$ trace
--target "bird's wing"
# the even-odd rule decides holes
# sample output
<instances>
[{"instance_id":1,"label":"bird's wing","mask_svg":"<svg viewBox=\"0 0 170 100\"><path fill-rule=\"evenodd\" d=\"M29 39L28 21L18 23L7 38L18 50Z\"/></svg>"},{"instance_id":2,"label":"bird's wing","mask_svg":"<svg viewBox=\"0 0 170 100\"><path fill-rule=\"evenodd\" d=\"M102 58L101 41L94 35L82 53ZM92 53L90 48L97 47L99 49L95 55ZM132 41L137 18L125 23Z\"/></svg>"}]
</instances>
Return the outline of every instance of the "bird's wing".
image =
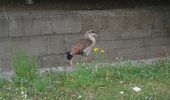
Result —
<instances>
[{"instance_id":1,"label":"bird's wing","mask_svg":"<svg viewBox=\"0 0 170 100\"><path fill-rule=\"evenodd\" d=\"M92 44L92 41L89 39L82 39L76 43L72 49L71 47L71 52L70 53L71 55L80 54L80 52L81 52L86 48Z\"/></svg>"}]
</instances>

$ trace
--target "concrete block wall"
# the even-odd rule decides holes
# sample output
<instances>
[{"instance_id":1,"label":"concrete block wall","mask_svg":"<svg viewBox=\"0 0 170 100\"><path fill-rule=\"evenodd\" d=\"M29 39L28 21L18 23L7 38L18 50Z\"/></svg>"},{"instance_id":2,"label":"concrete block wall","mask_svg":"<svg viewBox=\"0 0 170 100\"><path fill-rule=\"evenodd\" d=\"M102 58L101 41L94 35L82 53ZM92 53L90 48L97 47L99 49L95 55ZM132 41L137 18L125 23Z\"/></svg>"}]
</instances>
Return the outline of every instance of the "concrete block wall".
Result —
<instances>
[{"instance_id":1,"label":"concrete block wall","mask_svg":"<svg viewBox=\"0 0 170 100\"><path fill-rule=\"evenodd\" d=\"M105 51L106 59L111 62L111 61L115 61L116 56L120 56L124 59L144 59L156 57L164 56L170 52L170 10L163 11L157 10L138 9L134 10L121 9L119 10L115 10L77 11L56 11L52 10L46 11L24 11L8 12L6 17L3 12L0 12L0 71L5 71L11 69L11 53L15 47L16 50L23 49L30 55L36 56L40 60L38 60L41 67L51 67L60 65L64 65L67 63L65 57L65 51L71 47L77 40L83 36L86 31L90 29L94 29L99 35L97 39L97 43L96 47L103 48Z\"/></svg>"}]
</instances>

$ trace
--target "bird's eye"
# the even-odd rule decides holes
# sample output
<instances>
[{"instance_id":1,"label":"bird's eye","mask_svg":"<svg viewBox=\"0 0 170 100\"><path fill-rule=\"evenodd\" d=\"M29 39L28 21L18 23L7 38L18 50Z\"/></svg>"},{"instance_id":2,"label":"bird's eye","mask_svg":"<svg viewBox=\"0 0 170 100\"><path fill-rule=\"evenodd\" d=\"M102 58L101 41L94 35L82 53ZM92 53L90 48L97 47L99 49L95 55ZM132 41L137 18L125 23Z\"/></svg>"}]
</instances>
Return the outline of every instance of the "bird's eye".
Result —
<instances>
[{"instance_id":1,"label":"bird's eye","mask_svg":"<svg viewBox=\"0 0 170 100\"><path fill-rule=\"evenodd\" d=\"M90 31L93 33L94 33L94 31Z\"/></svg>"}]
</instances>

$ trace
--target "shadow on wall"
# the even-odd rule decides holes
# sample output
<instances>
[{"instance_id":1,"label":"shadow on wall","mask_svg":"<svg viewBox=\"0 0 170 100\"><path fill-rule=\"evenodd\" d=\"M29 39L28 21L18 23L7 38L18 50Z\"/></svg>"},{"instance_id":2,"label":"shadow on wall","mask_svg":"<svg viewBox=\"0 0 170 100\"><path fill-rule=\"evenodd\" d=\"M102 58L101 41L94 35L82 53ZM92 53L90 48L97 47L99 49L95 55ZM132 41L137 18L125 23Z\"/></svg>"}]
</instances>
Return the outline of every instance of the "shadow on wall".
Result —
<instances>
[{"instance_id":1,"label":"shadow on wall","mask_svg":"<svg viewBox=\"0 0 170 100\"><path fill-rule=\"evenodd\" d=\"M0 3L0 5L4 5L4 6L1 7L10 8L10 7L14 8L25 9L51 9L74 10L100 10L104 9L106 10L111 9L124 8L128 8L145 7L159 6L166 5L170 5L170 2L167 0L1 0ZM8 6L5 6L7 5L8 3Z\"/></svg>"}]
</instances>

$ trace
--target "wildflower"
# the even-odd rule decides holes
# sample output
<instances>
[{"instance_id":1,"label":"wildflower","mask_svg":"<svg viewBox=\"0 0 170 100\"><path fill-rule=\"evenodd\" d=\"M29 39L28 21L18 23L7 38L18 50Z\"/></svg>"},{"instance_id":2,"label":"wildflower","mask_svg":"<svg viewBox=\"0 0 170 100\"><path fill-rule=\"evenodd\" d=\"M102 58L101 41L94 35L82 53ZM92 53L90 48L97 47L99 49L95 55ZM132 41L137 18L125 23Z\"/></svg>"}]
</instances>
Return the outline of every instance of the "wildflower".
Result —
<instances>
[{"instance_id":1,"label":"wildflower","mask_svg":"<svg viewBox=\"0 0 170 100\"><path fill-rule=\"evenodd\" d=\"M124 81L120 81L120 84L126 83Z\"/></svg>"},{"instance_id":2,"label":"wildflower","mask_svg":"<svg viewBox=\"0 0 170 100\"><path fill-rule=\"evenodd\" d=\"M81 96L80 94L78 97L79 99L83 97Z\"/></svg>"},{"instance_id":3,"label":"wildflower","mask_svg":"<svg viewBox=\"0 0 170 100\"><path fill-rule=\"evenodd\" d=\"M121 62L123 59L122 55L120 58Z\"/></svg>"},{"instance_id":4,"label":"wildflower","mask_svg":"<svg viewBox=\"0 0 170 100\"><path fill-rule=\"evenodd\" d=\"M21 91L21 94L24 95L24 91Z\"/></svg>"},{"instance_id":5,"label":"wildflower","mask_svg":"<svg viewBox=\"0 0 170 100\"><path fill-rule=\"evenodd\" d=\"M24 87L22 86L19 88L22 90L24 90Z\"/></svg>"},{"instance_id":6,"label":"wildflower","mask_svg":"<svg viewBox=\"0 0 170 100\"><path fill-rule=\"evenodd\" d=\"M109 80L108 76L107 78L106 76L106 80Z\"/></svg>"},{"instance_id":7,"label":"wildflower","mask_svg":"<svg viewBox=\"0 0 170 100\"><path fill-rule=\"evenodd\" d=\"M22 94L22 97L26 99L27 98L27 94Z\"/></svg>"},{"instance_id":8,"label":"wildflower","mask_svg":"<svg viewBox=\"0 0 170 100\"><path fill-rule=\"evenodd\" d=\"M104 53L104 50L102 49L101 48L100 53Z\"/></svg>"},{"instance_id":9,"label":"wildflower","mask_svg":"<svg viewBox=\"0 0 170 100\"><path fill-rule=\"evenodd\" d=\"M99 49L98 48L94 48L93 50L94 52L98 52Z\"/></svg>"},{"instance_id":10,"label":"wildflower","mask_svg":"<svg viewBox=\"0 0 170 100\"><path fill-rule=\"evenodd\" d=\"M119 60L119 57L116 57L116 60Z\"/></svg>"},{"instance_id":11,"label":"wildflower","mask_svg":"<svg viewBox=\"0 0 170 100\"><path fill-rule=\"evenodd\" d=\"M85 66L87 64L85 62L81 65Z\"/></svg>"},{"instance_id":12,"label":"wildflower","mask_svg":"<svg viewBox=\"0 0 170 100\"><path fill-rule=\"evenodd\" d=\"M120 94L124 94L124 92L122 91L120 91Z\"/></svg>"},{"instance_id":13,"label":"wildflower","mask_svg":"<svg viewBox=\"0 0 170 100\"><path fill-rule=\"evenodd\" d=\"M113 63L112 61L111 66L114 66L114 62Z\"/></svg>"},{"instance_id":14,"label":"wildflower","mask_svg":"<svg viewBox=\"0 0 170 100\"><path fill-rule=\"evenodd\" d=\"M26 99L27 98L27 94L25 90L24 92L22 89L21 93L22 97Z\"/></svg>"},{"instance_id":15,"label":"wildflower","mask_svg":"<svg viewBox=\"0 0 170 100\"><path fill-rule=\"evenodd\" d=\"M61 67L58 67L59 72L60 71L65 70Z\"/></svg>"},{"instance_id":16,"label":"wildflower","mask_svg":"<svg viewBox=\"0 0 170 100\"><path fill-rule=\"evenodd\" d=\"M136 93L137 92L141 91L141 88L137 87L133 87L133 89Z\"/></svg>"}]
</instances>

